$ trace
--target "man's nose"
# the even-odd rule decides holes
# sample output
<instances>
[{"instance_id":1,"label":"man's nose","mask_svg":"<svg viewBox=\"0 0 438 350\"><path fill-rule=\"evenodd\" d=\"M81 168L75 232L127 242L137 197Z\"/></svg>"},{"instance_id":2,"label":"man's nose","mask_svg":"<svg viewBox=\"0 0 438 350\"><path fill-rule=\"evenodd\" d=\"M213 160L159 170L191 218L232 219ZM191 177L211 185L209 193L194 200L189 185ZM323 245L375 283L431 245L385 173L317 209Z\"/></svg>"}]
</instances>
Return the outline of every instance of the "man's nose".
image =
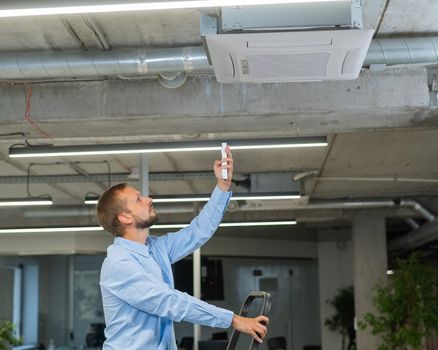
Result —
<instances>
[{"instance_id":1,"label":"man's nose","mask_svg":"<svg viewBox=\"0 0 438 350\"><path fill-rule=\"evenodd\" d=\"M148 205L152 204L153 200L151 197L143 197L145 204Z\"/></svg>"}]
</instances>

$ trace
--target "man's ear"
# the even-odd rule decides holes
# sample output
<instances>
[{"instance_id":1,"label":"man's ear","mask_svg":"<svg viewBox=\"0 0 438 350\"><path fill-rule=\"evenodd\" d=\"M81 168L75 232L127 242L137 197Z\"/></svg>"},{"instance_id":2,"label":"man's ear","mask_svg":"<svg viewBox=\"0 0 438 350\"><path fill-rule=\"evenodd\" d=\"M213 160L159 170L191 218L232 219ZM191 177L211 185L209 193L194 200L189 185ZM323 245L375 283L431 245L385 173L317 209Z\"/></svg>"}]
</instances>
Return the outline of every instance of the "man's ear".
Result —
<instances>
[{"instance_id":1,"label":"man's ear","mask_svg":"<svg viewBox=\"0 0 438 350\"><path fill-rule=\"evenodd\" d=\"M122 224L127 225L132 224L133 222L133 220L132 215L131 215L127 213L121 213L118 215L118 219Z\"/></svg>"}]
</instances>

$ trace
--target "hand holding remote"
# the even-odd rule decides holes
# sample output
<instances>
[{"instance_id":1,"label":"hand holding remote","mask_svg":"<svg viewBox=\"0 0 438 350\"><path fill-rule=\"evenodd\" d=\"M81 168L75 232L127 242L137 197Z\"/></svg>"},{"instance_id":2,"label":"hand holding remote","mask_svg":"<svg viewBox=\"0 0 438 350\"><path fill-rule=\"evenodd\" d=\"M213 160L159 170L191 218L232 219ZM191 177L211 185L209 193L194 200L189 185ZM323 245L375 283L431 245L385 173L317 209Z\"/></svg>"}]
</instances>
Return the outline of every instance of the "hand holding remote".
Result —
<instances>
[{"instance_id":1,"label":"hand holding remote","mask_svg":"<svg viewBox=\"0 0 438 350\"><path fill-rule=\"evenodd\" d=\"M219 188L224 191L229 191L231 185L231 181L233 173L233 160L231 151L229 146L227 145L224 150L226 156L220 160L216 160L214 164L214 172L217 179L217 184ZM226 171L226 179L224 177Z\"/></svg>"}]
</instances>

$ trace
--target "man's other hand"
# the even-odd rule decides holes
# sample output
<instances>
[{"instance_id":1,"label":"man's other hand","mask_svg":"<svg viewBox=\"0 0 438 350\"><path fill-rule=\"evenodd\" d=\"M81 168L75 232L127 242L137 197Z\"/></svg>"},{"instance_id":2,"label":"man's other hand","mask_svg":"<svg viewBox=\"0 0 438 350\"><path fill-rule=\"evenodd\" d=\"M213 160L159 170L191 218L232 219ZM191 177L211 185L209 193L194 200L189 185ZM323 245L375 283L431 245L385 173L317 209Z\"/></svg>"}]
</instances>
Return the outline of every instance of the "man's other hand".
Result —
<instances>
[{"instance_id":1,"label":"man's other hand","mask_svg":"<svg viewBox=\"0 0 438 350\"><path fill-rule=\"evenodd\" d=\"M232 327L238 331L244 333L251 335L257 342L262 343L262 339L266 337L267 331L267 327L265 326L269 324L269 318L265 316L259 316L254 318L250 318L234 315L232 322ZM265 325L261 323L263 321Z\"/></svg>"}]
</instances>

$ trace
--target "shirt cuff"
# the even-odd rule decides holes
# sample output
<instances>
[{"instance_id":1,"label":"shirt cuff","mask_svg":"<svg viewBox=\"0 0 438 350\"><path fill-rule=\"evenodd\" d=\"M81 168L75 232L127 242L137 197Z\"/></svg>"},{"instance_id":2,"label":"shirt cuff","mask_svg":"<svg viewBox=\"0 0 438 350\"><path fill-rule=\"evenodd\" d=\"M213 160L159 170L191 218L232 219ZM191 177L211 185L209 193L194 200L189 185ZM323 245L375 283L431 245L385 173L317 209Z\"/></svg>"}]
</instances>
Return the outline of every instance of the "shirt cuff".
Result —
<instances>
[{"instance_id":1,"label":"shirt cuff","mask_svg":"<svg viewBox=\"0 0 438 350\"><path fill-rule=\"evenodd\" d=\"M225 205L223 206L227 205L232 195L232 191L223 192L225 191L223 191L216 185L214 190L213 191L211 196L210 201L214 202L218 204Z\"/></svg>"},{"instance_id":2,"label":"shirt cuff","mask_svg":"<svg viewBox=\"0 0 438 350\"><path fill-rule=\"evenodd\" d=\"M219 308L224 313L219 318L218 322L217 327L222 328L228 328L231 326L234 315L234 314L232 311L224 309Z\"/></svg>"}]
</instances>

